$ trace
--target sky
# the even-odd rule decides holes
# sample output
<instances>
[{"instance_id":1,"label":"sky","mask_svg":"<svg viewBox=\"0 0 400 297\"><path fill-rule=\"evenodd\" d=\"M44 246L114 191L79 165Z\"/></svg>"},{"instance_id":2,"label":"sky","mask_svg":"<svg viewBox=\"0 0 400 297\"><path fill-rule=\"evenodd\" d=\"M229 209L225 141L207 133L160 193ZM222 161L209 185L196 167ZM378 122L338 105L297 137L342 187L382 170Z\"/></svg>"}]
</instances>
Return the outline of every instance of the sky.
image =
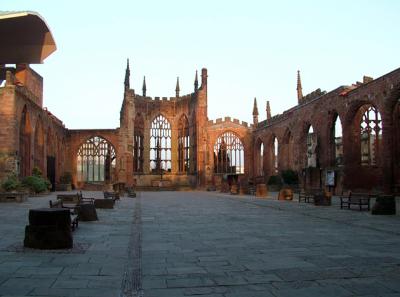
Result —
<instances>
[{"instance_id":1,"label":"sky","mask_svg":"<svg viewBox=\"0 0 400 297\"><path fill-rule=\"evenodd\" d=\"M351 0L319 1L315 0L289 1L249 0L245 1L205 0L199 1L179 0L159 1L117 0L112 1L92 0L39 0L0 0L0 10L29 10L38 12L46 21L52 32L58 49L40 65L31 65L44 79L44 105L71 129L114 128L119 127L119 113L123 97L123 85L127 58L131 59L131 88L141 95L143 76L146 76L147 96L174 97L176 80L179 75L181 95L193 92L195 71L208 68L208 117L212 119L228 116L252 123L253 99L257 98L260 122L265 119L266 100L270 101L272 116L297 105L296 81L297 69L301 74L304 95L320 88L327 91L362 80L363 74L376 78L400 67L400 17L400 1L394 0L369 1Z\"/></svg>"}]
</instances>

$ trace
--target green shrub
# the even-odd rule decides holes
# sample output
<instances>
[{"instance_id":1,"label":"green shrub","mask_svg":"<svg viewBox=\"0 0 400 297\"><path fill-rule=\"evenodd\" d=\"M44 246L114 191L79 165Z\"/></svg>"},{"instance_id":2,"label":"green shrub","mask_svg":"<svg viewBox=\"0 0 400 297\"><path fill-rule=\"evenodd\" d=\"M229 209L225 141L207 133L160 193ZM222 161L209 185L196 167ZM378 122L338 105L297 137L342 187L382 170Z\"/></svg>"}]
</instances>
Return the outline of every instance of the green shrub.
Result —
<instances>
[{"instance_id":1,"label":"green shrub","mask_svg":"<svg viewBox=\"0 0 400 297\"><path fill-rule=\"evenodd\" d=\"M41 177L42 177L42 172L36 165L32 170L32 176Z\"/></svg>"},{"instance_id":2,"label":"green shrub","mask_svg":"<svg viewBox=\"0 0 400 297\"><path fill-rule=\"evenodd\" d=\"M32 175L34 176L30 176L23 178L22 183L23 186L27 187L30 191L35 193L39 193L43 192L47 190L51 187L51 183L47 180L39 176L38 176Z\"/></svg>"},{"instance_id":3,"label":"green shrub","mask_svg":"<svg viewBox=\"0 0 400 297\"><path fill-rule=\"evenodd\" d=\"M289 169L290 170L285 170L281 173L284 183L290 185L298 184L298 176L297 172L294 171Z\"/></svg>"},{"instance_id":4,"label":"green shrub","mask_svg":"<svg viewBox=\"0 0 400 297\"><path fill-rule=\"evenodd\" d=\"M270 176L268 181L268 185L282 185L282 181L280 176L278 175L274 175Z\"/></svg>"},{"instance_id":5,"label":"green shrub","mask_svg":"<svg viewBox=\"0 0 400 297\"><path fill-rule=\"evenodd\" d=\"M15 174L10 174L3 182L1 186L6 192L18 190L21 186L21 184L18 178Z\"/></svg>"}]
</instances>

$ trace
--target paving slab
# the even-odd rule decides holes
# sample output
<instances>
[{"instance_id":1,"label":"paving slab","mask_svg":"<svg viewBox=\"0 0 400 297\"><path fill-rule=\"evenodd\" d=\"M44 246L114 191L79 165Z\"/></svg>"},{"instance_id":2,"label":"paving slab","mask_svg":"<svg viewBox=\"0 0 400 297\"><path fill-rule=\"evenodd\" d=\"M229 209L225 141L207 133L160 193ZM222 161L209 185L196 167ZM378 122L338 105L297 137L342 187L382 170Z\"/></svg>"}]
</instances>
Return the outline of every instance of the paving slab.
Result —
<instances>
[{"instance_id":1,"label":"paving slab","mask_svg":"<svg viewBox=\"0 0 400 297\"><path fill-rule=\"evenodd\" d=\"M98 210L99 222L81 222L78 229L73 233L75 246L72 250L44 251L23 248L24 228L28 221L28 213L31 208L47 207L49 199L56 199L57 192L41 197L30 197L26 203L0 203L0 296L47 296L87 296L147 296L259 297L278 296L400 296L400 216L373 216L368 212L341 210L337 198L333 197L333 206L321 207L295 201L276 201L276 193L270 193L271 198L261 199L243 195L232 196L215 192L139 192L137 198L123 198L117 202L114 209ZM85 197L102 198L102 192L84 192Z\"/></svg>"}]
</instances>

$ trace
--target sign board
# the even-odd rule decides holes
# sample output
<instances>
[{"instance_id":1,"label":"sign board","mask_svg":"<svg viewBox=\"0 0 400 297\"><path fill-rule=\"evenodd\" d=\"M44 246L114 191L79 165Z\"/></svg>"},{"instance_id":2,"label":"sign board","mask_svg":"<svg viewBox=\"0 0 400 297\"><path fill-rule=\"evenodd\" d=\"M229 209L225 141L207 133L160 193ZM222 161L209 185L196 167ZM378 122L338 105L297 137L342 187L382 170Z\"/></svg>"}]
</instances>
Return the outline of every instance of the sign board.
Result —
<instances>
[{"instance_id":1,"label":"sign board","mask_svg":"<svg viewBox=\"0 0 400 297\"><path fill-rule=\"evenodd\" d=\"M325 185L328 186L335 186L335 171L333 170L327 170L326 172Z\"/></svg>"}]
</instances>

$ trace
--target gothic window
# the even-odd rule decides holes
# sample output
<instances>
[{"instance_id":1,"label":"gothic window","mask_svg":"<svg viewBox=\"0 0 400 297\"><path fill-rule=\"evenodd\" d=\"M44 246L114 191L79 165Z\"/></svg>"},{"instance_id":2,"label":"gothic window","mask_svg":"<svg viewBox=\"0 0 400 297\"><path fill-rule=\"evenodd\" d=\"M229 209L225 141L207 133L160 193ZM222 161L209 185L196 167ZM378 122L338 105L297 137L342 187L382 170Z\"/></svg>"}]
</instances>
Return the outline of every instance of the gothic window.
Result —
<instances>
[{"instance_id":1,"label":"gothic window","mask_svg":"<svg viewBox=\"0 0 400 297\"><path fill-rule=\"evenodd\" d=\"M273 158L274 174L277 174L278 172L278 141L276 137L274 137L273 146Z\"/></svg>"},{"instance_id":2,"label":"gothic window","mask_svg":"<svg viewBox=\"0 0 400 297\"><path fill-rule=\"evenodd\" d=\"M244 173L244 148L242 143L238 137L234 133L230 132L226 132L219 136L214 146L214 169L215 173L236 174L240 174Z\"/></svg>"},{"instance_id":3,"label":"gothic window","mask_svg":"<svg viewBox=\"0 0 400 297\"><path fill-rule=\"evenodd\" d=\"M19 168L17 168L21 177L28 176L31 174L30 169L31 145L31 138L32 130L29 118L26 107L24 107L22 114L20 123L19 140L19 164Z\"/></svg>"},{"instance_id":4,"label":"gothic window","mask_svg":"<svg viewBox=\"0 0 400 297\"><path fill-rule=\"evenodd\" d=\"M151 125L150 134L150 168L153 173L161 173L164 171L171 171L171 128L170 124L166 118L162 115L158 115L153 121Z\"/></svg>"},{"instance_id":5,"label":"gothic window","mask_svg":"<svg viewBox=\"0 0 400 297\"><path fill-rule=\"evenodd\" d=\"M187 119L186 116L182 116L179 122L178 131L178 157L179 171L182 172L189 172L190 164L190 145L189 128L189 124Z\"/></svg>"},{"instance_id":6,"label":"gothic window","mask_svg":"<svg viewBox=\"0 0 400 297\"><path fill-rule=\"evenodd\" d=\"M133 167L134 165L133 171L136 172L143 172L143 168L144 160L143 156L144 146L144 122L143 117L139 114L138 114L135 119L134 128L134 141L133 162Z\"/></svg>"},{"instance_id":7,"label":"gothic window","mask_svg":"<svg viewBox=\"0 0 400 297\"><path fill-rule=\"evenodd\" d=\"M89 139L79 147L77 158L77 180L83 182L107 182L111 181L115 167L115 160L116 156L114 147L108 141L101 137L96 136Z\"/></svg>"},{"instance_id":8,"label":"gothic window","mask_svg":"<svg viewBox=\"0 0 400 297\"><path fill-rule=\"evenodd\" d=\"M260 142L259 147L259 155L258 166L259 170L258 175L260 176L264 176L264 146L263 142Z\"/></svg>"},{"instance_id":9,"label":"gothic window","mask_svg":"<svg viewBox=\"0 0 400 297\"><path fill-rule=\"evenodd\" d=\"M343 165L343 153L342 132L342 127L340 119L338 115L336 115L336 119L335 119L332 131L333 142L334 146L335 166L339 166Z\"/></svg>"},{"instance_id":10,"label":"gothic window","mask_svg":"<svg viewBox=\"0 0 400 297\"><path fill-rule=\"evenodd\" d=\"M361 165L377 165L377 157L379 154L382 141L382 123L381 116L379 112L373 105L368 105L361 108L360 110L364 112L362 116L360 125L361 129Z\"/></svg>"},{"instance_id":11,"label":"gothic window","mask_svg":"<svg viewBox=\"0 0 400 297\"><path fill-rule=\"evenodd\" d=\"M308 130L307 137L307 167L317 167L317 150L316 152L317 144L317 135L314 131L313 127L310 125Z\"/></svg>"}]
</instances>

